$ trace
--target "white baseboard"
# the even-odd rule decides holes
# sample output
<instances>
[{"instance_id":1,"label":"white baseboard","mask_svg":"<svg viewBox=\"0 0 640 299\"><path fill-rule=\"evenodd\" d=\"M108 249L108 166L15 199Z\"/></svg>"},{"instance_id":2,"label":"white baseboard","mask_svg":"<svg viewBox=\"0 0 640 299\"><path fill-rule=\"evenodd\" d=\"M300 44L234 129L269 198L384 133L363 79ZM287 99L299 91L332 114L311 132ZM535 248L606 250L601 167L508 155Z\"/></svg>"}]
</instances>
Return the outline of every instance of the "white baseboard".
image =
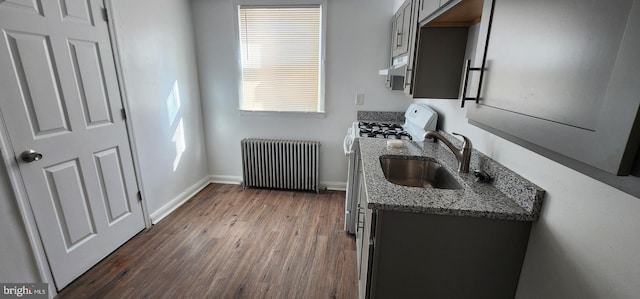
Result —
<instances>
[{"instance_id":1,"label":"white baseboard","mask_svg":"<svg viewBox=\"0 0 640 299\"><path fill-rule=\"evenodd\" d=\"M241 176L237 176L217 175L210 175L209 178L211 183L227 184L240 185L242 182L242 178Z\"/></svg>"},{"instance_id":2,"label":"white baseboard","mask_svg":"<svg viewBox=\"0 0 640 299\"><path fill-rule=\"evenodd\" d=\"M211 181L209 175L200 180L183 192L171 200L166 204L157 210L151 213L150 217L153 224L157 223L179 207L208 185Z\"/></svg>"},{"instance_id":3,"label":"white baseboard","mask_svg":"<svg viewBox=\"0 0 640 299\"><path fill-rule=\"evenodd\" d=\"M171 200L166 204L157 210L153 212L150 216L152 223L156 224L178 208L204 188L211 183L225 184L240 185L242 182L242 177L238 176L215 175L211 175L203 178L186 190ZM320 182L320 186L326 186L327 190L344 191L346 190L346 182L326 182Z\"/></svg>"},{"instance_id":4,"label":"white baseboard","mask_svg":"<svg viewBox=\"0 0 640 299\"><path fill-rule=\"evenodd\" d=\"M210 175L210 183L229 184L240 185L242 182L242 176L214 175ZM320 186L326 186L327 190L344 191L346 190L346 182L332 182L324 181L320 182Z\"/></svg>"},{"instance_id":5,"label":"white baseboard","mask_svg":"<svg viewBox=\"0 0 640 299\"><path fill-rule=\"evenodd\" d=\"M321 186L326 186L328 190L342 191L346 191L346 182L329 182L325 181L320 183Z\"/></svg>"}]
</instances>

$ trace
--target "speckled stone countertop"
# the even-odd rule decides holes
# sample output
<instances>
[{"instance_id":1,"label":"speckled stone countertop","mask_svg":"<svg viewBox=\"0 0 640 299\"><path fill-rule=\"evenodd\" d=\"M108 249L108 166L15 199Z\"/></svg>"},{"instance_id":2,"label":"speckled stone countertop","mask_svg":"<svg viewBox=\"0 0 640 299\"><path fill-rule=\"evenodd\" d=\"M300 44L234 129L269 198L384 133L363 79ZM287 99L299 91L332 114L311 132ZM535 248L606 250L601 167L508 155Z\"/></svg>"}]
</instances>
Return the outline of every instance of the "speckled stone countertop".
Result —
<instances>
[{"instance_id":1,"label":"speckled stone countertop","mask_svg":"<svg viewBox=\"0 0 640 299\"><path fill-rule=\"evenodd\" d=\"M358 138L358 146L361 156L368 203L368 207L373 209L446 215L480 217L509 220L530 221L537 220L545 191L539 187L477 151L473 150L470 168L470 173L457 173L458 162L452 152L440 142L425 141L421 146L416 142L404 140L404 148L387 148L385 139ZM384 155L405 157L412 156L425 156L433 158L442 164L463 188L456 190L410 187L393 184L384 177L379 158ZM480 183L475 181L474 170L483 170L492 177L492 183ZM458 147L461 142L448 134L441 132Z\"/></svg>"}]
</instances>

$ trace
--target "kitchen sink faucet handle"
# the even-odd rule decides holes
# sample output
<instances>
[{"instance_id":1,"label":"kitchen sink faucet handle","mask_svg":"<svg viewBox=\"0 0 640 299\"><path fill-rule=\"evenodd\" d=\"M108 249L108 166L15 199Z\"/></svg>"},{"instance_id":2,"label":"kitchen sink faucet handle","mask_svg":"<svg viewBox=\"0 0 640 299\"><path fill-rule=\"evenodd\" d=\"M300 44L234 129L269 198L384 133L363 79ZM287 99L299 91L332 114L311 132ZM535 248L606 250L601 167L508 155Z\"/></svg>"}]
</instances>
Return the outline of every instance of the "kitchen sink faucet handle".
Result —
<instances>
[{"instance_id":1,"label":"kitchen sink faucet handle","mask_svg":"<svg viewBox=\"0 0 640 299\"><path fill-rule=\"evenodd\" d=\"M472 147L472 143L469 138L461 134L453 132L452 134L458 136L462 137L464 141L464 142L462 146L463 149L471 149Z\"/></svg>"}]
</instances>

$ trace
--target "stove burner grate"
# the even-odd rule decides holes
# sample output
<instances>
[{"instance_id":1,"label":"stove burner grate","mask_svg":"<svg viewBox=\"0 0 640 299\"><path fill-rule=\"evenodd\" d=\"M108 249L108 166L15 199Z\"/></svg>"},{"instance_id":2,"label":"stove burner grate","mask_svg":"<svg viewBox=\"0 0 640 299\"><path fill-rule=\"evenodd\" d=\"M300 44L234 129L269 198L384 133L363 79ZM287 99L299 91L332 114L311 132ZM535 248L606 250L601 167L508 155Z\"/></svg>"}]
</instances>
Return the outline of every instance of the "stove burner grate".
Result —
<instances>
[{"instance_id":1,"label":"stove burner grate","mask_svg":"<svg viewBox=\"0 0 640 299\"><path fill-rule=\"evenodd\" d=\"M359 132L360 137L378 138L391 139L397 139L412 140L412 137L400 126L396 124L388 124L368 123L364 123L365 125L361 122L359 126L360 127Z\"/></svg>"},{"instance_id":2,"label":"stove burner grate","mask_svg":"<svg viewBox=\"0 0 640 299\"><path fill-rule=\"evenodd\" d=\"M408 133L404 131L399 131L401 132L391 133L386 135L385 138L390 139L397 139L412 140L412 137Z\"/></svg>"}]
</instances>

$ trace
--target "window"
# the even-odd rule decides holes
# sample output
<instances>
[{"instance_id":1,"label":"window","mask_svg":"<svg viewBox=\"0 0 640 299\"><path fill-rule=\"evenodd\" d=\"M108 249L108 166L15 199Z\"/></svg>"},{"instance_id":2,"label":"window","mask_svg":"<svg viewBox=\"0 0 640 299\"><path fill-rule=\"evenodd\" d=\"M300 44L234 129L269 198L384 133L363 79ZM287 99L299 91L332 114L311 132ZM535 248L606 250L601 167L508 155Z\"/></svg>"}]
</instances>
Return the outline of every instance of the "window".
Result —
<instances>
[{"instance_id":1,"label":"window","mask_svg":"<svg viewBox=\"0 0 640 299\"><path fill-rule=\"evenodd\" d=\"M241 55L242 86L241 91L240 110L251 111L306 112L324 112L323 68L322 5L290 6L239 6L239 28Z\"/></svg>"}]
</instances>

